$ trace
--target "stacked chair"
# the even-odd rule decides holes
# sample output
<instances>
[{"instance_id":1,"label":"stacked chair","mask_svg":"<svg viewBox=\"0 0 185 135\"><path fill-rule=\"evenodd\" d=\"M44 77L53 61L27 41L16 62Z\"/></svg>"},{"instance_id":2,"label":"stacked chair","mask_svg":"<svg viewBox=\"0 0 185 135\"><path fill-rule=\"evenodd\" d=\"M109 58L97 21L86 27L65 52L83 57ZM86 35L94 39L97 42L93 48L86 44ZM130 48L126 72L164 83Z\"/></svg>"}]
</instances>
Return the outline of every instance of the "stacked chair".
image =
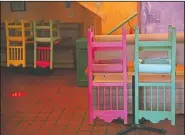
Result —
<instances>
[{"instance_id":1,"label":"stacked chair","mask_svg":"<svg viewBox=\"0 0 185 135\"><path fill-rule=\"evenodd\" d=\"M168 40L164 41L139 41L139 29L140 28L136 27L135 32L135 59L134 64L135 74L132 78L132 85L133 95L132 93L133 101L132 100L133 108L133 122L131 126L127 129L122 130L117 133L117 135L123 135L135 129L146 130L153 132L157 132L163 134L166 132L164 129L153 128L140 124L144 122L142 118L150 121L153 123L157 123L161 120L165 120L166 118L171 121L171 123L174 127L175 123L175 100L176 90L175 86L176 80L176 30L173 26L168 26ZM144 51L144 52L149 51L166 51L168 54L166 58L160 58L158 55L154 58L141 58L140 53ZM170 90L170 97L169 101L171 101L169 108L166 105L167 94L167 89ZM139 99L141 90L143 90L143 100L144 105L141 104L142 97ZM148 94L146 93L150 93L150 102L147 102L147 98ZM148 78L144 80L143 76L148 76ZM156 92L156 99L154 96L153 92ZM163 76L170 76L169 80L168 77ZM161 105L161 98L163 102ZM140 88L143 87L143 89ZM146 104L149 103L149 105Z\"/></svg>"},{"instance_id":2,"label":"stacked chair","mask_svg":"<svg viewBox=\"0 0 185 135\"><path fill-rule=\"evenodd\" d=\"M88 30L88 95L89 99L88 103L89 109L89 124L93 124L93 120L97 117L107 122L111 122L114 119L116 119L120 117L124 119L124 123L127 124L127 71L126 66L127 68L126 55L126 30L127 29L123 28L122 35L122 41L114 42L98 42L94 41L95 36L93 28L92 28ZM98 51L103 51L101 52L110 51L121 51L122 54L121 59L115 60L100 60L96 59L96 55L94 54Z\"/></svg>"},{"instance_id":3,"label":"stacked chair","mask_svg":"<svg viewBox=\"0 0 185 135\"><path fill-rule=\"evenodd\" d=\"M45 68L49 67L51 70L53 67L53 49L54 45L58 44L60 41L60 22L58 21L50 20L49 22L39 21L33 21L34 41L34 68L38 67Z\"/></svg>"},{"instance_id":4,"label":"stacked chair","mask_svg":"<svg viewBox=\"0 0 185 135\"><path fill-rule=\"evenodd\" d=\"M174 27L170 26L168 28L168 40L166 41L140 41L139 38L139 28L137 27L135 31L135 123L138 124L140 119L143 117L149 120L154 123L158 123L161 120L165 120L163 119L168 118L170 120L172 125L175 125L175 91L176 63L176 31ZM140 59L139 55L141 51L166 51L168 54L167 58L159 58L157 55L156 58L152 58ZM140 78L140 74L141 74L143 73L162 76L166 75L170 75L172 79L168 80L160 80L156 79L154 82L153 80L155 79L149 76L147 80L147 83L146 81L142 81L142 78ZM144 87L144 106L143 110L139 109L139 91L140 91L139 87ZM167 110L166 103L166 96L167 87L170 87L170 96L171 94L170 101L171 101L170 110ZM151 94L150 99L150 107L151 108L147 109L146 104L146 94L148 90ZM162 90L163 92L163 100L164 102L162 108L159 104L159 97ZM155 87L157 100L153 98L152 93L154 90ZM153 107L154 103L151 103L156 100L156 105L157 106ZM145 88L149 86L149 89Z\"/></svg>"},{"instance_id":5,"label":"stacked chair","mask_svg":"<svg viewBox=\"0 0 185 135\"><path fill-rule=\"evenodd\" d=\"M22 67L25 67L26 65L26 43L32 39L32 27L31 23L22 19L21 20L20 22L15 22L11 23L6 20L5 21L6 36L7 54L7 67L9 67L11 65L16 67L17 66L22 65Z\"/></svg>"}]
</instances>

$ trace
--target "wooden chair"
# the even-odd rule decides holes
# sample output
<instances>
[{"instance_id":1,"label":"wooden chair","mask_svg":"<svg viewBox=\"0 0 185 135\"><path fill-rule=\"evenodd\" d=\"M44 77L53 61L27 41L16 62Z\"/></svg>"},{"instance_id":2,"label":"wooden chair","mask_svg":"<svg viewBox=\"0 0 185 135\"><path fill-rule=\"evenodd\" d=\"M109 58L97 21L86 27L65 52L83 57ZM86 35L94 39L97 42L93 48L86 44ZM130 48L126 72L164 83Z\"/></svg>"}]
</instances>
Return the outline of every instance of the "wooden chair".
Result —
<instances>
[{"instance_id":1,"label":"wooden chair","mask_svg":"<svg viewBox=\"0 0 185 135\"><path fill-rule=\"evenodd\" d=\"M48 24L48 22L40 21L33 21L34 37L34 68L36 68L38 66L42 68L50 67L51 70L53 67L53 45L59 43L60 37L60 23L61 22L57 21L50 20Z\"/></svg>"},{"instance_id":2,"label":"wooden chair","mask_svg":"<svg viewBox=\"0 0 185 135\"><path fill-rule=\"evenodd\" d=\"M135 64L134 62L135 70L135 123L139 125L139 120L143 117L148 120L149 120L154 123L158 123L161 120L165 120L163 119L168 118L168 120L171 120L171 124L175 126L175 93L176 87L175 89L176 71L176 30L174 27L170 26L168 28L168 40L166 41L140 41L139 38L139 28L137 27L135 31ZM171 80L162 80L150 81L150 75L147 82L145 82L141 81L139 75L141 73L160 74L169 75L171 76ZM154 58L140 59L139 54L142 51L166 51L168 54L167 58ZM138 88L140 87L144 87L143 103L144 103L143 109L140 108L139 104L141 99L139 99L139 92L142 90ZM171 103L170 106L170 110L167 110L166 103L166 98L169 96L166 93L168 87L170 87L170 96L171 94L170 99ZM147 98L146 93L150 93L150 107L147 107L146 102ZM154 100L154 95L152 94L155 90L156 94L156 98ZM164 103L160 104L159 101L161 101L160 98L162 98L164 102ZM151 87L148 90L147 87ZM156 103L152 102L156 101ZM156 90L153 89L156 88ZM162 97L160 96L163 95Z\"/></svg>"},{"instance_id":3,"label":"wooden chair","mask_svg":"<svg viewBox=\"0 0 185 135\"><path fill-rule=\"evenodd\" d=\"M25 46L27 41L30 39L32 39L32 26L30 22L27 22L24 20L22 18L20 22L17 22L11 23L6 20L5 21L6 36L7 52L7 66L9 67L11 65L15 66L22 65L24 68L26 65L26 50ZM28 33L28 34L25 33L29 32Z\"/></svg>"},{"instance_id":4,"label":"wooden chair","mask_svg":"<svg viewBox=\"0 0 185 135\"><path fill-rule=\"evenodd\" d=\"M89 101L88 99L89 113L89 124L93 124L93 120L97 117L107 122L111 122L114 119L121 117L124 121L125 125L127 122L127 72L126 51L126 30L127 29L123 28L122 37L122 41L114 42L95 42L93 41L94 35L94 33L93 29L89 29L88 32L88 85L88 89L89 95L88 93ZM114 61L106 63L106 61L101 61L97 60L95 56L95 52L100 51L106 51L108 50L117 51L121 51L122 53L121 59L119 60ZM115 74L117 73L121 73L119 75Z\"/></svg>"}]
</instances>

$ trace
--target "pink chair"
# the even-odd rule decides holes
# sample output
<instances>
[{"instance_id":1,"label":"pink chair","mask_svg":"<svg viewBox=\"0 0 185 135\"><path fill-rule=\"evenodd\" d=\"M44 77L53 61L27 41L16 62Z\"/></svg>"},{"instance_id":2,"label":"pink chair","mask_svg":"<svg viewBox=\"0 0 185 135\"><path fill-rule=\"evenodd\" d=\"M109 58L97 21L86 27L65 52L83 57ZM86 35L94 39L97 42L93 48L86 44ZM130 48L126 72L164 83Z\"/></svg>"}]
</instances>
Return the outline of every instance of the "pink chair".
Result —
<instances>
[{"instance_id":1,"label":"pink chair","mask_svg":"<svg viewBox=\"0 0 185 135\"><path fill-rule=\"evenodd\" d=\"M93 41L94 37L94 33L92 28L91 27L88 31L88 71L87 69L88 77L88 93L89 101L88 99L89 113L89 124L93 124L93 120L97 117L104 120L106 122L110 122L114 119L116 119L120 117L124 120L124 124L127 124L127 72L126 49L126 29L127 28L123 27L122 36L122 41L114 42L95 42ZM104 61L102 60L96 60L95 57L95 52L100 51L108 51L106 50L117 51L121 51L123 56L119 59L113 59Z\"/></svg>"}]
</instances>

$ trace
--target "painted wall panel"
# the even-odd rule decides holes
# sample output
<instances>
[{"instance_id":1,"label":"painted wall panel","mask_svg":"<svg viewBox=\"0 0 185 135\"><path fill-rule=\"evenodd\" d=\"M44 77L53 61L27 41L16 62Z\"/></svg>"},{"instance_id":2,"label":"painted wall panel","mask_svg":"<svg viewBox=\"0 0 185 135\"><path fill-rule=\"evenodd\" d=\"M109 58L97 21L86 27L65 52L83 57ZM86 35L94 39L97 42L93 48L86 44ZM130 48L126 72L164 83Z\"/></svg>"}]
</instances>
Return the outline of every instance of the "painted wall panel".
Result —
<instances>
[{"instance_id":1,"label":"painted wall panel","mask_svg":"<svg viewBox=\"0 0 185 135\"><path fill-rule=\"evenodd\" d=\"M141 2L141 10L140 14L141 24L141 33L166 33L168 30L168 25L172 25L176 27L177 32L183 32L184 30L184 2Z\"/></svg>"}]
</instances>

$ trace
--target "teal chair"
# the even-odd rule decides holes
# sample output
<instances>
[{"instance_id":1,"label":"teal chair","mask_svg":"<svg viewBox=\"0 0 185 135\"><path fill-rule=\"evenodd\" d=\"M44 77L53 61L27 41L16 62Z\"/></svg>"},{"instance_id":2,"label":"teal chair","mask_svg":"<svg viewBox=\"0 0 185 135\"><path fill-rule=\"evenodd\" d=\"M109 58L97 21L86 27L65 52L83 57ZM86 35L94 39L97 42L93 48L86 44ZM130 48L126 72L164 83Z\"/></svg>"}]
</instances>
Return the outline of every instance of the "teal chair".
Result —
<instances>
[{"instance_id":1,"label":"teal chair","mask_svg":"<svg viewBox=\"0 0 185 135\"><path fill-rule=\"evenodd\" d=\"M176 68L176 30L173 26L168 26L168 40L166 41L140 41L139 38L139 29L140 28L136 27L135 34L135 63L134 61L135 67L135 123L139 125L139 120L142 118L149 120L153 123L157 123L161 120L168 118L168 120L171 120L171 124L175 126L175 82L176 72L175 74ZM167 82L162 82L158 81L154 82L143 82L139 80L139 73L143 73L162 74L167 74L171 75L171 81ZM151 58L144 59L140 59L139 55L141 51L164 51L168 52L168 57L166 58L159 58L149 59ZM163 109L159 109L159 92L161 92L161 86L165 96L162 98L166 99L166 91L167 87L170 87L170 96L171 94L170 101L171 101L170 106L170 110L166 110L166 100L165 100L163 105L162 103ZM148 90L152 93L153 89L156 88L156 109L153 109L152 104L153 106L152 94L151 94L150 103L150 109L146 108L146 91ZM144 94L143 97L143 109L139 109L139 101L142 99L139 99L139 95L140 87L143 87ZM146 89L146 87L148 88L149 87L150 89Z\"/></svg>"}]
</instances>

